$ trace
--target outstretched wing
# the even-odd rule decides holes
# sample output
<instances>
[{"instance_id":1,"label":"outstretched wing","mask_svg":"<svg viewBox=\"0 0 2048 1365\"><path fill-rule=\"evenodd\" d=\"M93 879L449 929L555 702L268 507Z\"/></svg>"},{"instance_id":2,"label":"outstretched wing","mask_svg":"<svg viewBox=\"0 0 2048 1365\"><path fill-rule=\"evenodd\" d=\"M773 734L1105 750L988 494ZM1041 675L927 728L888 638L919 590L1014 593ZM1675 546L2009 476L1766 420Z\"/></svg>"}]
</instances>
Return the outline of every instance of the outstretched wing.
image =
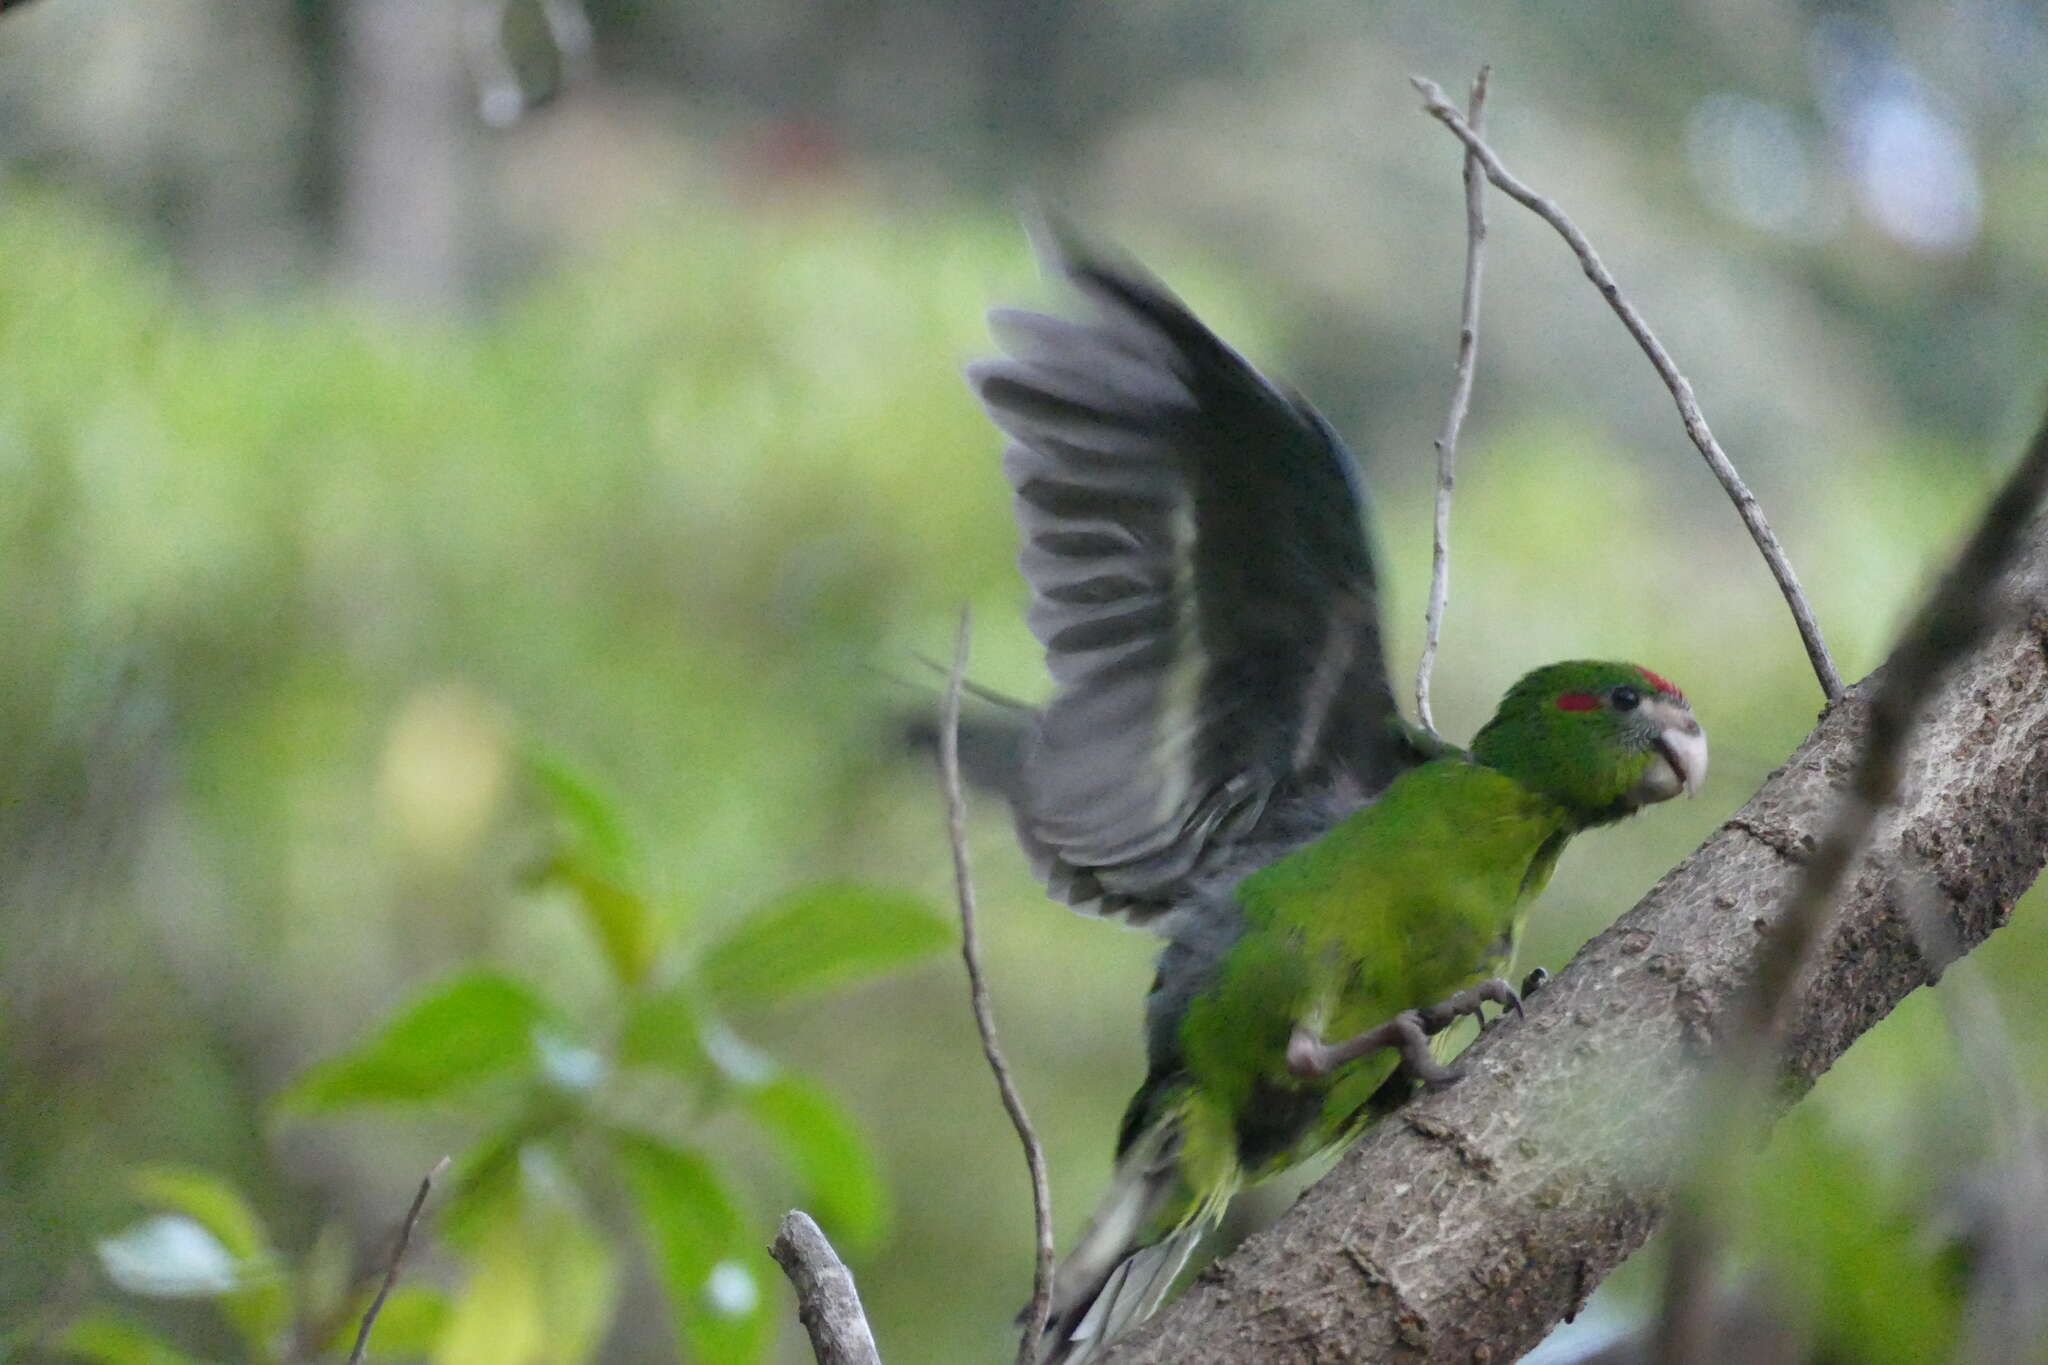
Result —
<instances>
[{"instance_id":1,"label":"outstretched wing","mask_svg":"<svg viewBox=\"0 0 2048 1365\"><path fill-rule=\"evenodd\" d=\"M1361 487L1353 460L1328 425L1303 399L1271 384L1150 276L1058 247L1053 262L1094 308L1089 322L1011 310L991 313L991 326L1006 355L974 363L967 374L993 420L1011 439L1003 460L1022 534L1021 566L1033 593L1028 622L1045 647L1056 690L1023 753L1019 830L1052 894L1078 907L1144 918L1169 904L1191 874L1219 864L1299 797L1343 783L1370 797L1414 759L1401 738L1383 657Z\"/></svg>"}]
</instances>

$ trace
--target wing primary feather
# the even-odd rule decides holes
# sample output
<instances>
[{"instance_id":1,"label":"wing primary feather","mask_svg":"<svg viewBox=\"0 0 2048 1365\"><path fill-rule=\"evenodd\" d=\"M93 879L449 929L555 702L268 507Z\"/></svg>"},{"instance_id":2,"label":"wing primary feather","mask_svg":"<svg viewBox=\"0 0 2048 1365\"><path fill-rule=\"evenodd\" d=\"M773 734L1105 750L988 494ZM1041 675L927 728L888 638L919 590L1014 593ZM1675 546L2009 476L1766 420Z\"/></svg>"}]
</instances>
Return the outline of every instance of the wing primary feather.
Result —
<instances>
[{"instance_id":1,"label":"wing primary feather","mask_svg":"<svg viewBox=\"0 0 2048 1365\"><path fill-rule=\"evenodd\" d=\"M1088 311L1073 319L1007 308L991 313L991 329L1006 354L970 364L967 377L1008 442L1002 458L1023 540L1018 560L1033 594L1027 621L1045 649L1056 690L1024 748L1018 829L1037 869L1054 892L1154 923L1200 879L1243 860L1233 842L1283 828L1307 838L1332 808L1331 788L1372 795L1412 760L1412 749L1392 741L1393 691L1385 672L1361 485L1353 460L1328 425L1304 400L1267 379L1138 266L1091 253L1055 223L1035 237L1050 271L1073 285Z\"/></svg>"}]
</instances>

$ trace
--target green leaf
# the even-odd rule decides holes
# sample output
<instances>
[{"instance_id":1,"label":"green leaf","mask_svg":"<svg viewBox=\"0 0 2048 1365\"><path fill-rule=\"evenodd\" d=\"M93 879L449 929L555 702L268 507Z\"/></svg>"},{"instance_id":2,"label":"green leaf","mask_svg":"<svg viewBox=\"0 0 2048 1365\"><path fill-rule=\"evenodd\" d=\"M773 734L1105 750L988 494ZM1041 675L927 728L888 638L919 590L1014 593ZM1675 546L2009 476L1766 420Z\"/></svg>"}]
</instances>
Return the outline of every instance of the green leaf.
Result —
<instances>
[{"instance_id":1,"label":"green leaf","mask_svg":"<svg viewBox=\"0 0 2048 1365\"><path fill-rule=\"evenodd\" d=\"M806 1189L806 1201L835 1239L859 1249L874 1244L888 1217L887 1193L868 1145L840 1103L814 1082L784 1073L742 1094L746 1111L773 1136Z\"/></svg>"},{"instance_id":2,"label":"green leaf","mask_svg":"<svg viewBox=\"0 0 2048 1365\"><path fill-rule=\"evenodd\" d=\"M584 856L580 859L614 875L633 865L635 860L633 846L612 802L560 760L530 750L523 756L528 779L544 796L570 835L570 845Z\"/></svg>"},{"instance_id":3,"label":"green leaf","mask_svg":"<svg viewBox=\"0 0 2048 1365\"><path fill-rule=\"evenodd\" d=\"M291 1315L290 1295L266 1233L255 1211L231 1184L207 1172L184 1167L156 1166L136 1170L130 1180L142 1201L190 1217L213 1235L237 1264L237 1286L221 1293L223 1310L234 1323L253 1356L261 1357L288 1327Z\"/></svg>"},{"instance_id":4,"label":"green leaf","mask_svg":"<svg viewBox=\"0 0 2048 1365\"><path fill-rule=\"evenodd\" d=\"M458 1164L439 1221L442 1237L451 1245L474 1254L500 1222L515 1215L521 1198L521 1153L533 1136L524 1126L515 1126L472 1148Z\"/></svg>"},{"instance_id":5,"label":"green leaf","mask_svg":"<svg viewBox=\"0 0 2048 1365\"><path fill-rule=\"evenodd\" d=\"M99 1259L110 1280L127 1292L154 1298L216 1298L226 1317L235 1325L252 1357L263 1358L288 1327L292 1313L289 1290L256 1214L230 1184L201 1171L166 1166L138 1170L132 1178L140 1198L167 1210L97 1244Z\"/></svg>"},{"instance_id":6,"label":"green leaf","mask_svg":"<svg viewBox=\"0 0 2048 1365\"><path fill-rule=\"evenodd\" d=\"M345 1223L335 1220L323 1223L304 1255L300 1257L294 1278L300 1312L306 1321L317 1322L349 1320L347 1329L353 1332L354 1321L367 1301L350 1309L358 1288L355 1275L355 1241Z\"/></svg>"},{"instance_id":7,"label":"green leaf","mask_svg":"<svg viewBox=\"0 0 2048 1365\"><path fill-rule=\"evenodd\" d=\"M430 1356L445 1333L452 1313L449 1297L437 1287L416 1283L399 1285L390 1293L373 1326L368 1357L390 1359L420 1359ZM348 1315L327 1344L328 1351L344 1353L351 1347L360 1322L360 1313ZM366 1309L373 1290L364 1296Z\"/></svg>"},{"instance_id":8,"label":"green leaf","mask_svg":"<svg viewBox=\"0 0 2048 1365\"><path fill-rule=\"evenodd\" d=\"M142 1328L110 1315L96 1314L81 1319L66 1329L56 1344L62 1352L98 1365L202 1365L198 1358L186 1355Z\"/></svg>"},{"instance_id":9,"label":"green leaf","mask_svg":"<svg viewBox=\"0 0 2048 1365\"><path fill-rule=\"evenodd\" d=\"M533 1365L542 1359L547 1344L535 1269L518 1237L495 1235L472 1264L465 1286L450 1310L448 1322L433 1358L435 1365Z\"/></svg>"},{"instance_id":10,"label":"green leaf","mask_svg":"<svg viewBox=\"0 0 2048 1365\"><path fill-rule=\"evenodd\" d=\"M682 1313L679 1325L680 1350L684 1358L708 1362L759 1362L774 1338L774 1324L767 1313L768 1297L763 1286L775 1282L779 1274L762 1245L737 1246L732 1254L714 1265L695 1303Z\"/></svg>"},{"instance_id":11,"label":"green leaf","mask_svg":"<svg viewBox=\"0 0 2048 1365\"><path fill-rule=\"evenodd\" d=\"M141 1167L130 1174L130 1182L138 1197L147 1204L189 1216L207 1229L233 1257L245 1261L267 1260L272 1254L267 1234L254 1210L232 1184L208 1172L192 1168L162 1165Z\"/></svg>"},{"instance_id":12,"label":"green leaf","mask_svg":"<svg viewBox=\"0 0 2048 1365\"><path fill-rule=\"evenodd\" d=\"M953 942L953 925L919 898L903 893L845 885L825 885L798 891L742 919L704 953L697 970L709 998L720 1007L775 1003L856 981L915 961Z\"/></svg>"},{"instance_id":13,"label":"green leaf","mask_svg":"<svg viewBox=\"0 0 2048 1365\"><path fill-rule=\"evenodd\" d=\"M563 829L560 845L535 877L537 882L559 884L571 893L619 981L632 988L645 982L666 942L665 926L643 896L629 887L629 872L636 862L631 844L612 803L560 761L529 753L525 762L531 782L547 799Z\"/></svg>"},{"instance_id":14,"label":"green leaf","mask_svg":"<svg viewBox=\"0 0 2048 1365\"><path fill-rule=\"evenodd\" d=\"M660 920L642 897L574 859L558 859L546 875L570 890L620 983L632 988L644 983L660 954L665 938Z\"/></svg>"},{"instance_id":15,"label":"green leaf","mask_svg":"<svg viewBox=\"0 0 2048 1365\"><path fill-rule=\"evenodd\" d=\"M473 971L442 980L387 1022L380 1031L349 1052L312 1068L276 1100L285 1112L316 1113L361 1105L414 1103L445 1098L486 1079L525 1068L533 1061L535 1029L553 1016L549 1007L523 983L493 971Z\"/></svg>"},{"instance_id":16,"label":"green leaf","mask_svg":"<svg viewBox=\"0 0 2048 1365\"><path fill-rule=\"evenodd\" d=\"M672 1286L682 1284L693 1294L736 1240L740 1223L736 1210L710 1162L698 1153L647 1136L619 1131L612 1134L612 1143L652 1243Z\"/></svg>"},{"instance_id":17,"label":"green leaf","mask_svg":"<svg viewBox=\"0 0 2048 1365\"><path fill-rule=\"evenodd\" d=\"M582 1213L572 1190L544 1148L528 1143L516 1158L518 1200L499 1202L479 1215L481 1240L472 1254L470 1279L450 1310L434 1356L435 1365L581 1365L592 1356L610 1319L617 1288L615 1257Z\"/></svg>"},{"instance_id":18,"label":"green leaf","mask_svg":"<svg viewBox=\"0 0 2048 1365\"><path fill-rule=\"evenodd\" d=\"M740 1219L715 1170L701 1155L644 1135L615 1131L612 1141L677 1321L680 1352L684 1359L723 1363L757 1361L769 1339L760 1249L742 1237Z\"/></svg>"},{"instance_id":19,"label":"green leaf","mask_svg":"<svg viewBox=\"0 0 2048 1365\"><path fill-rule=\"evenodd\" d=\"M104 1271L117 1286L127 1292L154 1298L200 1298L224 1295L243 1285L243 1266L212 1232L192 1217L181 1214L155 1214L117 1235L99 1240L96 1248Z\"/></svg>"},{"instance_id":20,"label":"green leaf","mask_svg":"<svg viewBox=\"0 0 2048 1365\"><path fill-rule=\"evenodd\" d=\"M703 1026L696 1001L687 986L675 985L638 995L630 1000L619 1034L618 1057L621 1064L654 1067L690 1081L701 1080L717 1072L702 1035Z\"/></svg>"},{"instance_id":21,"label":"green leaf","mask_svg":"<svg viewBox=\"0 0 2048 1365\"><path fill-rule=\"evenodd\" d=\"M593 1356L610 1321L617 1294L618 1279L614 1254L604 1239L586 1221L563 1216L532 1222L525 1244L536 1264L543 1323L550 1349L543 1359L546 1365L581 1365Z\"/></svg>"}]
</instances>

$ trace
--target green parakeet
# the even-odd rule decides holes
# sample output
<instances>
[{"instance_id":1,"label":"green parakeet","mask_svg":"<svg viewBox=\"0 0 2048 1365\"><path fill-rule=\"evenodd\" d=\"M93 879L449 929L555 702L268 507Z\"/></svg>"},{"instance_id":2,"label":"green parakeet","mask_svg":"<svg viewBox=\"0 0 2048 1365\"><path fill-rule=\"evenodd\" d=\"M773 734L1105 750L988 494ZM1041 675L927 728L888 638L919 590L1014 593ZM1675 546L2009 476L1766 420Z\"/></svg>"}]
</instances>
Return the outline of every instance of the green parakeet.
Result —
<instances>
[{"instance_id":1,"label":"green parakeet","mask_svg":"<svg viewBox=\"0 0 2048 1365\"><path fill-rule=\"evenodd\" d=\"M1152 929L1166 939L1145 1011L1149 1070L1122 1123L1112 1187L1058 1272L1042 1360L1073 1365L1154 1310L1199 1238L1238 1190L1353 1135L1397 1065L1441 1079L1423 1038L1485 1000L1518 1004L1501 981L1523 916L1571 835L1698 787L1707 767L1706 739L1677 687L1630 663L1567 662L1536 669L1514 685L1467 754L1401 723L1383 661L1362 489L1353 461L1327 423L1301 398L1269 382L1148 275L1054 244L1053 262L1094 308L1087 322L1003 309L990 316L1006 355L973 364L968 375L1007 444L1033 629L1045 647L1056 693L1016 734L1013 768L1002 776L1027 854L1057 900Z\"/></svg>"}]
</instances>

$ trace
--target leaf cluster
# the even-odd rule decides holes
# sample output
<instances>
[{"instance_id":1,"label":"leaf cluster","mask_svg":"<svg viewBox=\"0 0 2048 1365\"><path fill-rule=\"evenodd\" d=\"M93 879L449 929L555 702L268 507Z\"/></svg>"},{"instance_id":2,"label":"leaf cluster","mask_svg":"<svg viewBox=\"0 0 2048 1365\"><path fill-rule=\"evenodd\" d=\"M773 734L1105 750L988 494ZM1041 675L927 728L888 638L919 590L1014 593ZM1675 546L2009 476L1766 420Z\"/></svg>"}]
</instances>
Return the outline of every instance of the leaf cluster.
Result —
<instances>
[{"instance_id":1,"label":"leaf cluster","mask_svg":"<svg viewBox=\"0 0 2048 1365\"><path fill-rule=\"evenodd\" d=\"M531 895L567 897L608 970L608 992L597 1008L569 1008L541 985L489 966L471 966L432 982L348 1049L311 1067L272 1102L280 1121L298 1123L367 1108L452 1115L471 1133L437 1220L447 1273L401 1285L376 1320L375 1355L447 1365L573 1365L596 1357L621 1297L630 1240L661 1287L682 1359L715 1362L759 1360L773 1337L762 1216L750 1209L731 1168L698 1139L708 1125L732 1115L775 1152L840 1245L870 1249L884 1233L891 1211L875 1157L850 1114L825 1085L748 1044L733 1018L857 983L921 959L952 941L951 922L916 897L849 884L808 887L772 900L715 935L691 936L644 891L638 856L613 803L563 764L534 754L524 773L550 828L527 879ZM100 1266L116 1290L143 1299L209 1301L232 1328L244 1361L280 1365L345 1350L384 1266L358 1259L341 1224L330 1225L296 1260L281 1253L254 1207L230 1182L198 1169L151 1168L132 1173L133 1191L146 1216L98 1243ZM61 1349L98 1365L173 1365L196 1360L127 1318L97 1310L65 1328Z\"/></svg>"}]
</instances>

